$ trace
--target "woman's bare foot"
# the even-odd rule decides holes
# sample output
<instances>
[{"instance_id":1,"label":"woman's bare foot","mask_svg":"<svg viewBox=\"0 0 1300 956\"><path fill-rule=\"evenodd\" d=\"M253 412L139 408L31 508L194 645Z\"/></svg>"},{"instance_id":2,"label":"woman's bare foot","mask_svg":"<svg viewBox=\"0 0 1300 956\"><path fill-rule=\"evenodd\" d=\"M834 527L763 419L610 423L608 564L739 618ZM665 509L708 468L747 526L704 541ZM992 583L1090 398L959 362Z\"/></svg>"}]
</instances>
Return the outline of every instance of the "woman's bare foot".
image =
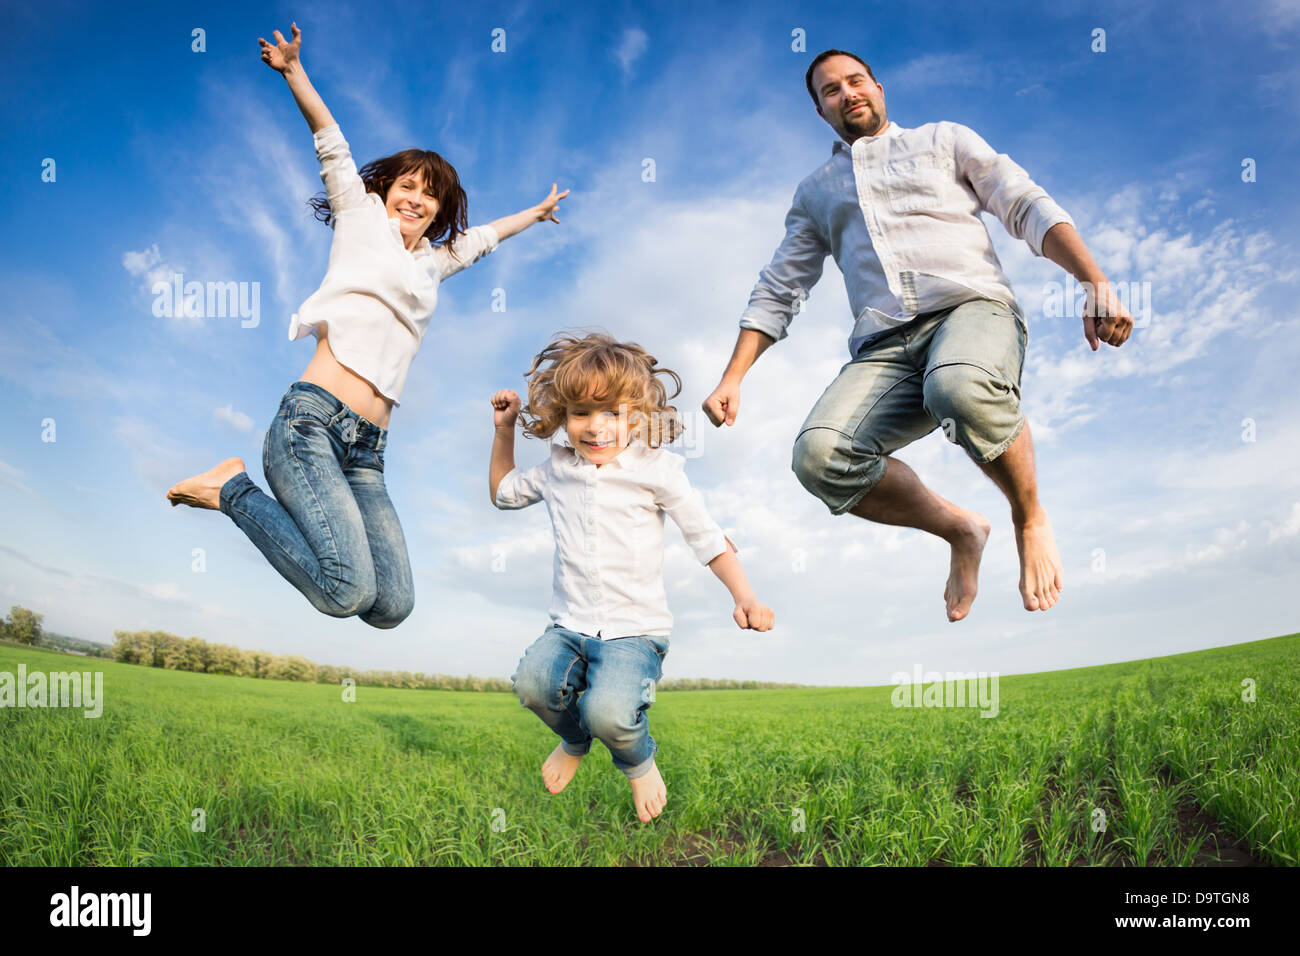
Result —
<instances>
[{"instance_id":1,"label":"woman's bare foot","mask_svg":"<svg viewBox=\"0 0 1300 956\"><path fill-rule=\"evenodd\" d=\"M574 776L582 758L568 753L560 743L554 750L543 764L542 775L547 788L553 795L562 792Z\"/></svg>"},{"instance_id":2,"label":"woman's bare foot","mask_svg":"<svg viewBox=\"0 0 1300 956\"><path fill-rule=\"evenodd\" d=\"M220 506L220 491L225 482L246 469L243 460L239 458L228 458L205 473L191 477L177 484L166 493L173 506L184 504L194 507L218 510Z\"/></svg>"},{"instance_id":3,"label":"woman's bare foot","mask_svg":"<svg viewBox=\"0 0 1300 956\"><path fill-rule=\"evenodd\" d=\"M661 813L666 803L667 798L665 785L656 763L652 763L650 770L641 776L629 780L638 817L643 822L647 822Z\"/></svg>"},{"instance_id":4,"label":"woman's bare foot","mask_svg":"<svg viewBox=\"0 0 1300 956\"><path fill-rule=\"evenodd\" d=\"M1045 512L1040 510L1035 516L1015 528L1021 568L1019 587L1026 610L1047 610L1056 603L1063 588L1063 571L1049 520Z\"/></svg>"},{"instance_id":5,"label":"woman's bare foot","mask_svg":"<svg viewBox=\"0 0 1300 956\"><path fill-rule=\"evenodd\" d=\"M949 622L963 619L968 613L977 593L978 572L982 554L990 532L990 524L984 516L975 512L960 509L967 525L954 537L950 539L951 551L950 574L944 593Z\"/></svg>"}]
</instances>

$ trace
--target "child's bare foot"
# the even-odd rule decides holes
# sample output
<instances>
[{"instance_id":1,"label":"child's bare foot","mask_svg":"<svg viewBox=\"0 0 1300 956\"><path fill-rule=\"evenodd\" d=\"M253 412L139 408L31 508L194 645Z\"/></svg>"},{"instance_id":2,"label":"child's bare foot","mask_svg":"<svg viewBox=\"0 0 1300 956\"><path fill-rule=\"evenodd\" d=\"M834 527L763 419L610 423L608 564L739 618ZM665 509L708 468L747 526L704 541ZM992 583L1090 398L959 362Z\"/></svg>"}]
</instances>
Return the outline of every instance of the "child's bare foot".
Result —
<instances>
[{"instance_id":1,"label":"child's bare foot","mask_svg":"<svg viewBox=\"0 0 1300 956\"><path fill-rule=\"evenodd\" d=\"M542 775L547 788L553 795L562 792L574 776L582 758L568 753L560 743L554 750L543 764Z\"/></svg>"},{"instance_id":2,"label":"child's bare foot","mask_svg":"<svg viewBox=\"0 0 1300 956\"><path fill-rule=\"evenodd\" d=\"M951 548L950 574L944 593L949 622L960 620L967 616L977 592L978 572L983 550L990 532L990 524L984 516L975 512L959 509L965 518L966 527L950 540Z\"/></svg>"},{"instance_id":3,"label":"child's bare foot","mask_svg":"<svg viewBox=\"0 0 1300 956\"><path fill-rule=\"evenodd\" d=\"M1063 588L1063 571L1049 520L1045 512L1040 510L1034 517L1015 527L1021 570L1019 587L1026 610L1047 610L1056 603Z\"/></svg>"},{"instance_id":4,"label":"child's bare foot","mask_svg":"<svg viewBox=\"0 0 1300 956\"><path fill-rule=\"evenodd\" d=\"M166 493L173 506L184 504L194 507L218 510L220 505L220 491L225 482L246 469L243 460L238 458L228 458L205 473L191 477L177 484Z\"/></svg>"},{"instance_id":5,"label":"child's bare foot","mask_svg":"<svg viewBox=\"0 0 1300 956\"><path fill-rule=\"evenodd\" d=\"M629 780L638 817L643 822L647 822L660 814L666 804L666 788L656 763L652 763L650 770L642 776Z\"/></svg>"}]
</instances>

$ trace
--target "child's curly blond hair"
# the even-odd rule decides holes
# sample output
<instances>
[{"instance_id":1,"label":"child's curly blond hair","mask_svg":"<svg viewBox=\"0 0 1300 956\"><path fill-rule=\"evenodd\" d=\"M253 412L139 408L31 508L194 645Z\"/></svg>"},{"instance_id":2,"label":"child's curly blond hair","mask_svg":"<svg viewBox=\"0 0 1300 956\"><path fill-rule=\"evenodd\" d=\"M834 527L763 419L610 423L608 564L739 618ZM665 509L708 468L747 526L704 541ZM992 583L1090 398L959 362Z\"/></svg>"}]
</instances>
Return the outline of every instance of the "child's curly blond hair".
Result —
<instances>
[{"instance_id":1,"label":"child's curly blond hair","mask_svg":"<svg viewBox=\"0 0 1300 956\"><path fill-rule=\"evenodd\" d=\"M667 402L681 392L681 377L671 369L657 367L657 360L636 343L620 342L608 334L594 331L581 338L571 333L558 333L535 358L527 374L529 402L521 408L520 417L525 436L547 439L566 426L568 406L588 402L627 404L629 440L643 439L651 448L673 441L685 430L675 407ZM672 378L676 390L669 396L660 375Z\"/></svg>"}]
</instances>

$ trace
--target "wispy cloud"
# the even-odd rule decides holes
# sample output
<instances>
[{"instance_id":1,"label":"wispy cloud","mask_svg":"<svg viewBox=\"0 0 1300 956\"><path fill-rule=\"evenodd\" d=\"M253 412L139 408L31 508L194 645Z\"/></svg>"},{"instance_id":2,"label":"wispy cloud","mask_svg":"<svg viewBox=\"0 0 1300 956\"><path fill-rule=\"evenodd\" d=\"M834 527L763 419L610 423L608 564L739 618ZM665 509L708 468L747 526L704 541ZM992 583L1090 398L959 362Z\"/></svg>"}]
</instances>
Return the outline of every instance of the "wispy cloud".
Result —
<instances>
[{"instance_id":1,"label":"wispy cloud","mask_svg":"<svg viewBox=\"0 0 1300 956\"><path fill-rule=\"evenodd\" d=\"M0 460L0 482L29 495L40 497L37 493L21 480L25 475L24 471Z\"/></svg>"},{"instance_id":2,"label":"wispy cloud","mask_svg":"<svg viewBox=\"0 0 1300 956\"><path fill-rule=\"evenodd\" d=\"M242 411L238 411L233 408L233 404L229 403L223 406L218 406L214 411L214 420L225 423L239 432L251 432L255 424L253 419Z\"/></svg>"},{"instance_id":3,"label":"wispy cloud","mask_svg":"<svg viewBox=\"0 0 1300 956\"><path fill-rule=\"evenodd\" d=\"M898 91L913 91L943 87L957 87L989 84L994 76L987 57L980 57L970 53L927 53L906 62L899 67L883 72L873 66L873 70L884 87Z\"/></svg>"},{"instance_id":4,"label":"wispy cloud","mask_svg":"<svg viewBox=\"0 0 1300 956\"><path fill-rule=\"evenodd\" d=\"M635 64L645 52L648 46L648 36L642 29L633 27L623 30L619 43L614 50L614 56L621 68L625 78L631 77Z\"/></svg>"}]
</instances>

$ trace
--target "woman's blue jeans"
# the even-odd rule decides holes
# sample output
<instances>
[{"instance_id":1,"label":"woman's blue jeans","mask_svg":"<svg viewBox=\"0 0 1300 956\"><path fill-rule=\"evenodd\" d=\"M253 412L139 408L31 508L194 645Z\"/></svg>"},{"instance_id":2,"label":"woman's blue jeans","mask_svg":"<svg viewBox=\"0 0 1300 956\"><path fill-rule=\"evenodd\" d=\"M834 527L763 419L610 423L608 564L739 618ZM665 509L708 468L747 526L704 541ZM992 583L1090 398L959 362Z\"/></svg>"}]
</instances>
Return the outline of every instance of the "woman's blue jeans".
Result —
<instances>
[{"instance_id":1,"label":"woman's blue jeans","mask_svg":"<svg viewBox=\"0 0 1300 956\"><path fill-rule=\"evenodd\" d=\"M411 613L414 601L412 572L402 529L386 488L383 471L387 431L359 416L323 387L300 380L289 387L265 436L262 467L275 498L264 493L244 471L228 480L220 490L220 510L229 516L282 576L298 589L317 610L334 617L356 616L378 628L394 628Z\"/></svg>"},{"instance_id":2,"label":"woman's blue jeans","mask_svg":"<svg viewBox=\"0 0 1300 956\"><path fill-rule=\"evenodd\" d=\"M553 624L528 648L511 680L522 705L537 714L561 739L565 752L580 757L589 752L594 736L608 747L614 764L631 780L651 770L658 747L648 731L646 712L654 700L656 683L662 676L662 662L670 646L666 637L634 636L603 640Z\"/></svg>"}]
</instances>

